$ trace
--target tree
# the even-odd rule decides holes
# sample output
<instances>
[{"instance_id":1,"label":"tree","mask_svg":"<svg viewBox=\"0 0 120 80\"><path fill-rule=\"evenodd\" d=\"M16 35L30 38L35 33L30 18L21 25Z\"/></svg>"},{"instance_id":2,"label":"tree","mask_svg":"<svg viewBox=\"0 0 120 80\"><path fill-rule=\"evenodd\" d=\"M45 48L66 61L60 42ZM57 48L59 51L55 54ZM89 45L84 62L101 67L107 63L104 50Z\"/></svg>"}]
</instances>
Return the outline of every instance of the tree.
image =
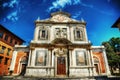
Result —
<instances>
[{"instance_id":1,"label":"tree","mask_svg":"<svg viewBox=\"0 0 120 80\"><path fill-rule=\"evenodd\" d=\"M111 73L113 74L113 69L115 68L119 68L119 74L120 72L120 56L116 54L120 49L119 50L120 46L119 48L120 44L120 38L113 38L115 37L112 38L108 41L102 43L102 45L104 45L106 49L106 52L108 60L109 65L111 69Z\"/></svg>"}]
</instances>

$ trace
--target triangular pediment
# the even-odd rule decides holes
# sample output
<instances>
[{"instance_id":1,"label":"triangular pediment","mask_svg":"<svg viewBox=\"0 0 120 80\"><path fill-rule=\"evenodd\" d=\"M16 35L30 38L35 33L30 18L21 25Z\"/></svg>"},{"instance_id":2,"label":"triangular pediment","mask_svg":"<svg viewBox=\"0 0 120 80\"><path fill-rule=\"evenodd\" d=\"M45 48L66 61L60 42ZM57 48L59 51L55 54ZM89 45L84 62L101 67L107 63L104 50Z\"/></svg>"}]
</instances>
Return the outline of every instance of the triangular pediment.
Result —
<instances>
[{"instance_id":1,"label":"triangular pediment","mask_svg":"<svg viewBox=\"0 0 120 80\"><path fill-rule=\"evenodd\" d=\"M54 39L51 43L52 44L71 44L73 43L65 38L58 38Z\"/></svg>"}]
</instances>

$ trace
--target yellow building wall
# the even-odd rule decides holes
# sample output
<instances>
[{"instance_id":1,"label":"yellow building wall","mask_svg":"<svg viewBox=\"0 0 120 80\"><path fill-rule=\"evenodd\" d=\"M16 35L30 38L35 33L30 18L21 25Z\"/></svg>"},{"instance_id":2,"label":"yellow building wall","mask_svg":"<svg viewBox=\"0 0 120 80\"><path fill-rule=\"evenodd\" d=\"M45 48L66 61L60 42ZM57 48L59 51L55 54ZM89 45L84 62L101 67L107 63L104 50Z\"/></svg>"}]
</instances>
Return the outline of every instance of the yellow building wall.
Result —
<instances>
[{"instance_id":1,"label":"yellow building wall","mask_svg":"<svg viewBox=\"0 0 120 80\"><path fill-rule=\"evenodd\" d=\"M9 69L12 57L13 49L13 47L1 41L0 42L0 56L2 59L0 65L0 75L8 75L9 73ZM4 53L2 53L3 51L2 50L2 46L6 47L5 48ZM7 55L8 49L10 49L9 55ZM7 64L5 64L6 59L8 59L7 62Z\"/></svg>"}]
</instances>

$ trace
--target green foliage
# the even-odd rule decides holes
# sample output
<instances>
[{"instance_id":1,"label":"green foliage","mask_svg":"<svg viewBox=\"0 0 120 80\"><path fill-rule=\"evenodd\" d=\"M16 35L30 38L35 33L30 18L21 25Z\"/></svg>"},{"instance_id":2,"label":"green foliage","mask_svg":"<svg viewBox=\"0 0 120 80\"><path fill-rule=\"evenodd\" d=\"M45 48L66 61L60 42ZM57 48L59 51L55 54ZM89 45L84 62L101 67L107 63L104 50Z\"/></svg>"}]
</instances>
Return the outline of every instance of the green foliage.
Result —
<instances>
[{"instance_id":1,"label":"green foliage","mask_svg":"<svg viewBox=\"0 0 120 80\"><path fill-rule=\"evenodd\" d=\"M115 37L112 38L108 41L102 43L102 45L104 45L106 49L106 52L108 60L109 65L112 67L114 66L115 67L119 67L118 64L120 64L120 56L116 54L118 48L116 47L120 45L120 38L119 37L117 38L113 38Z\"/></svg>"}]
</instances>

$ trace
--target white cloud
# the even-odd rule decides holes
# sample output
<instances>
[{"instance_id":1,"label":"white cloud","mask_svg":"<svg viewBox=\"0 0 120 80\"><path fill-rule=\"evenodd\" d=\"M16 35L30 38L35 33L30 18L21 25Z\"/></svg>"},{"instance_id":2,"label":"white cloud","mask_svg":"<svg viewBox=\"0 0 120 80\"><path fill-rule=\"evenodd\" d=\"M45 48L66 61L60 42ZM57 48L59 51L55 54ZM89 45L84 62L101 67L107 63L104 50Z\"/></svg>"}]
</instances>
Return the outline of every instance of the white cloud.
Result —
<instances>
[{"instance_id":1,"label":"white cloud","mask_svg":"<svg viewBox=\"0 0 120 80\"><path fill-rule=\"evenodd\" d=\"M17 16L18 12L16 11L15 11L11 13L7 16L7 19L13 21L13 22L18 20L18 14Z\"/></svg>"},{"instance_id":2,"label":"white cloud","mask_svg":"<svg viewBox=\"0 0 120 80\"><path fill-rule=\"evenodd\" d=\"M3 3L3 5L1 6L6 7L10 5L7 3Z\"/></svg>"},{"instance_id":3,"label":"white cloud","mask_svg":"<svg viewBox=\"0 0 120 80\"><path fill-rule=\"evenodd\" d=\"M80 0L57 0L53 2L52 1L52 6L49 7L48 11L50 11L54 9L63 8L67 5L75 5L80 3L82 1Z\"/></svg>"},{"instance_id":4,"label":"white cloud","mask_svg":"<svg viewBox=\"0 0 120 80\"><path fill-rule=\"evenodd\" d=\"M75 15L71 17L76 18L80 16L82 12L80 11L75 14L73 14Z\"/></svg>"},{"instance_id":5,"label":"white cloud","mask_svg":"<svg viewBox=\"0 0 120 80\"><path fill-rule=\"evenodd\" d=\"M9 7L14 8L14 7L18 6L19 0L12 0L9 2L2 3L4 4L2 5L4 9L4 7ZM15 6L15 5L16 5L17 6Z\"/></svg>"},{"instance_id":6,"label":"white cloud","mask_svg":"<svg viewBox=\"0 0 120 80\"><path fill-rule=\"evenodd\" d=\"M74 0L74 3L72 4L76 4L81 3L81 0Z\"/></svg>"},{"instance_id":7,"label":"white cloud","mask_svg":"<svg viewBox=\"0 0 120 80\"><path fill-rule=\"evenodd\" d=\"M9 4L9 7L14 7L14 5L18 5L18 0L11 0Z\"/></svg>"},{"instance_id":8,"label":"white cloud","mask_svg":"<svg viewBox=\"0 0 120 80\"><path fill-rule=\"evenodd\" d=\"M52 1L52 6L49 7L47 11L49 12L50 11L54 9L64 8L65 6L70 5L75 5L80 4L82 6L86 7L93 8L93 5L89 5L82 2L82 0L57 0L53 2Z\"/></svg>"},{"instance_id":9,"label":"white cloud","mask_svg":"<svg viewBox=\"0 0 120 80\"><path fill-rule=\"evenodd\" d=\"M9 10L10 13L3 19L4 22L8 20L13 21L14 22L18 20L18 15L20 11L19 6L19 1L21 0L11 0L8 2L3 3L2 7L5 8L5 7L9 7L10 8L10 12Z\"/></svg>"},{"instance_id":10,"label":"white cloud","mask_svg":"<svg viewBox=\"0 0 120 80\"><path fill-rule=\"evenodd\" d=\"M93 8L93 5L89 5L81 2L81 4L80 2L81 6L88 7L89 8Z\"/></svg>"}]
</instances>

